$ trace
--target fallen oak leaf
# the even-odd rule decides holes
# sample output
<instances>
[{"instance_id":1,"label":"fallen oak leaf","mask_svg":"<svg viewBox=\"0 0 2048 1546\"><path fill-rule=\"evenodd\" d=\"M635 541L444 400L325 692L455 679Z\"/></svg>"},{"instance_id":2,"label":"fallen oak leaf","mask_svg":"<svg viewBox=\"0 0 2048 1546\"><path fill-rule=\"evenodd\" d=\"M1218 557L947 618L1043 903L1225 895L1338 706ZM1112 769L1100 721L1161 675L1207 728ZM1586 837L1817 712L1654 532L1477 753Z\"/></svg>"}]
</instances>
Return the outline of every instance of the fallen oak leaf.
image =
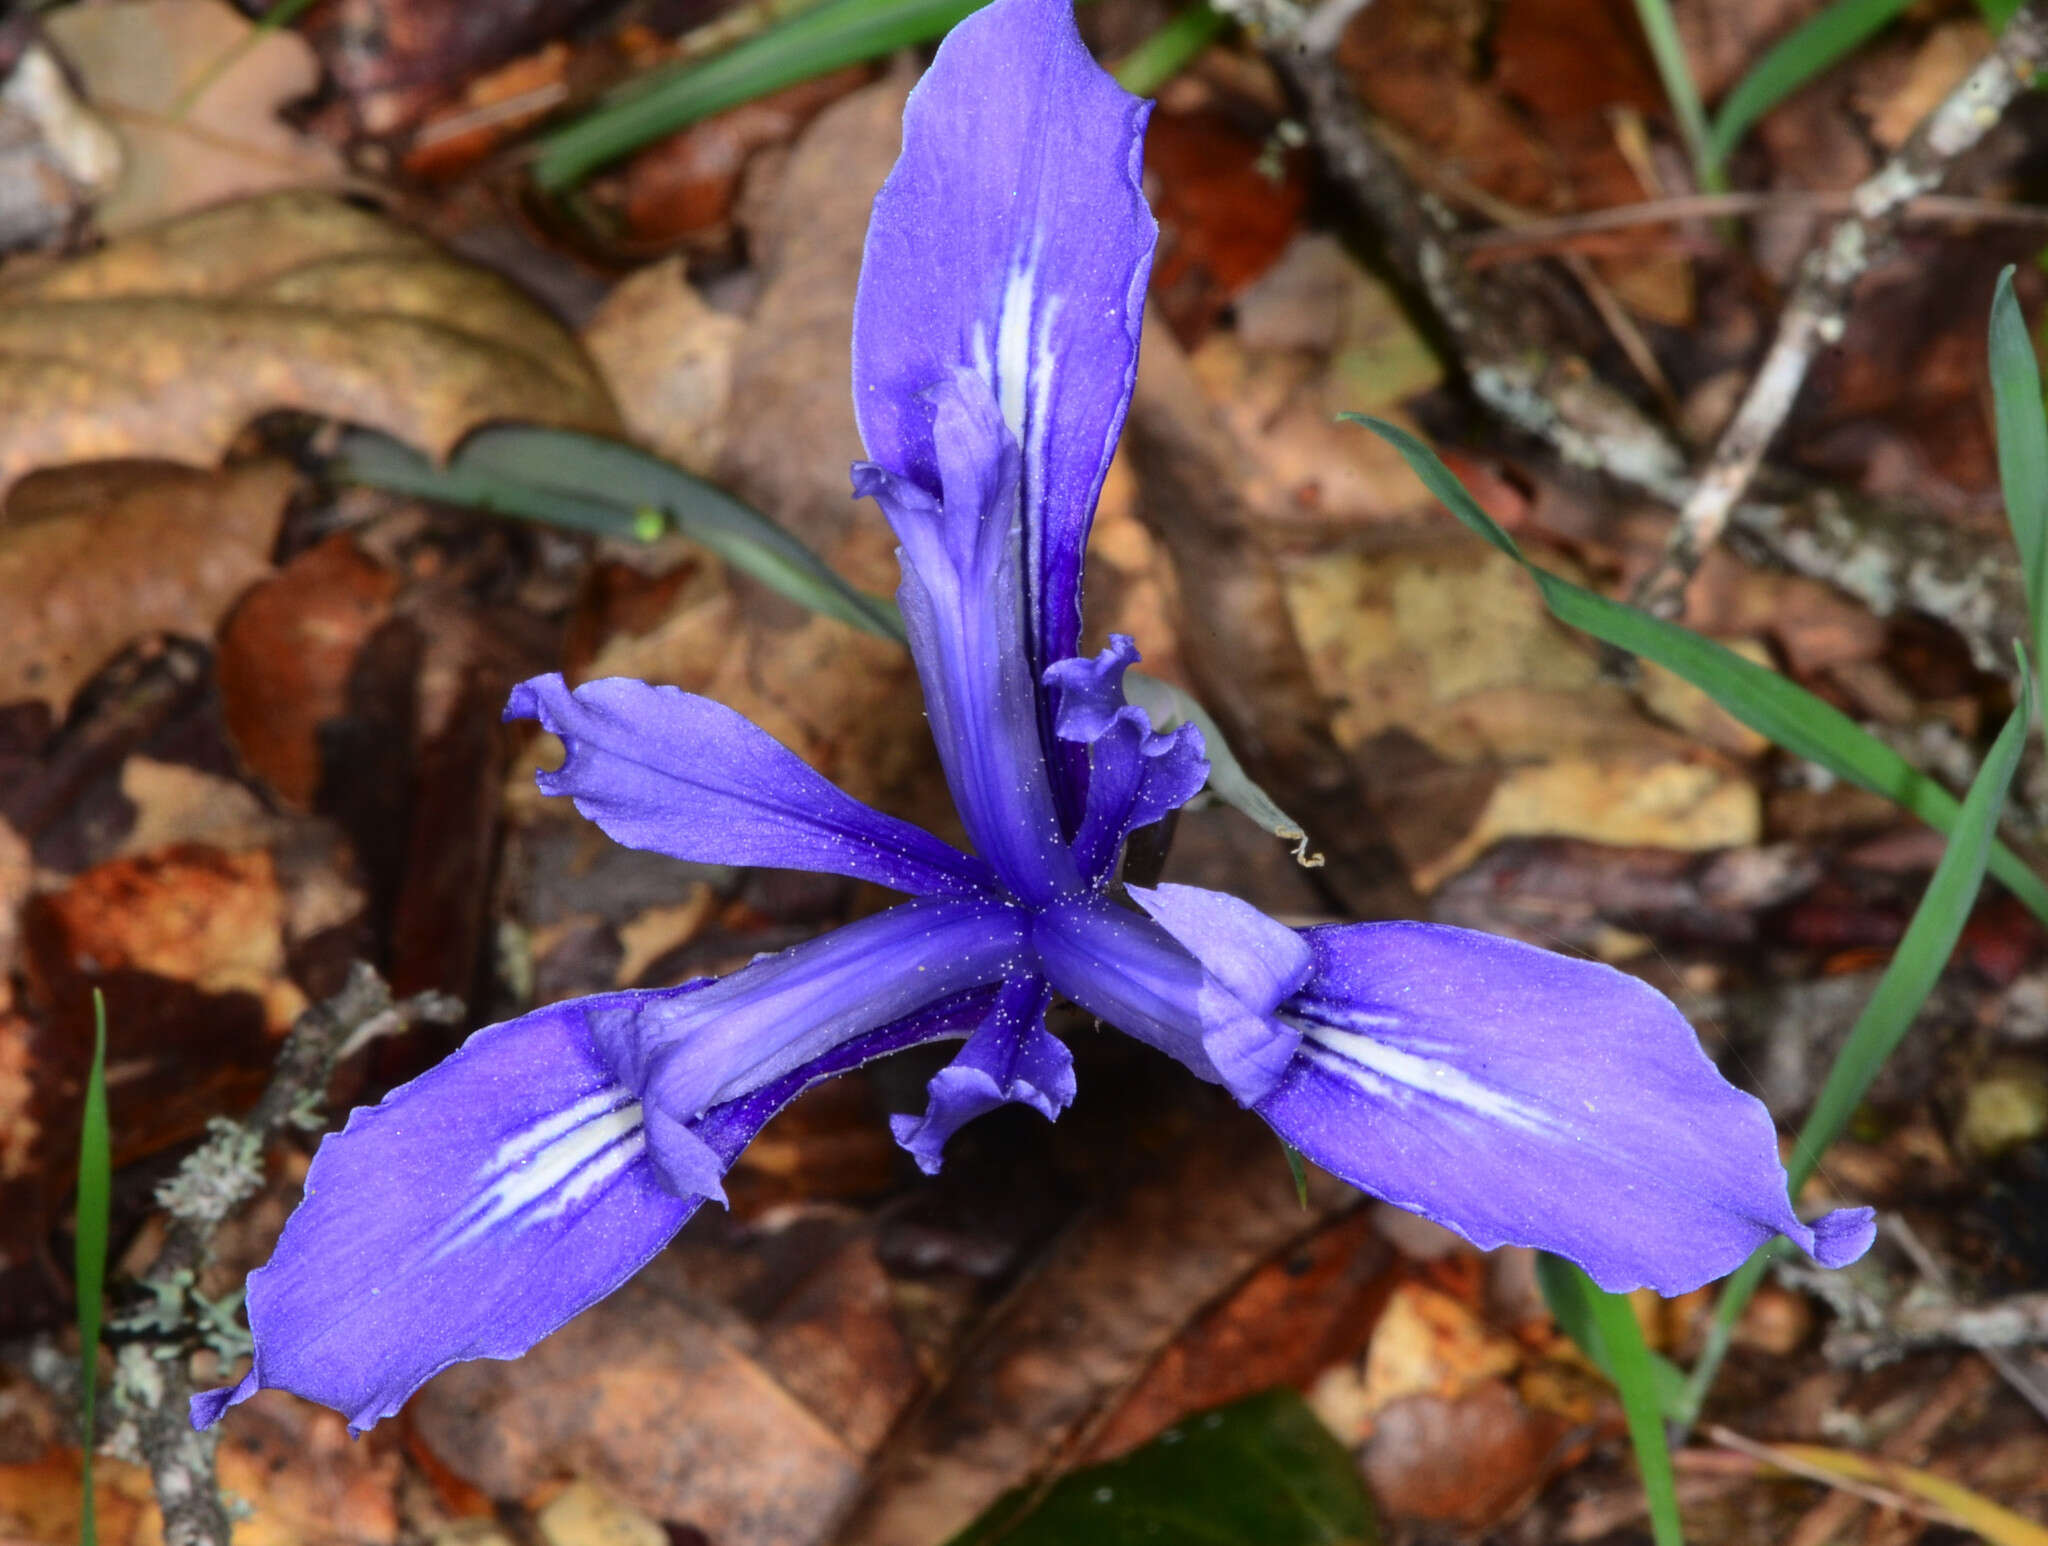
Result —
<instances>
[{"instance_id":1,"label":"fallen oak leaf","mask_svg":"<svg viewBox=\"0 0 2048 1546\"><path fill-rule=\"evenodd\" d=\"M250 40L256 26L223 0L125 0L115 4L66 7L49 16L45 28L82 82L88 98L114 123L125 153L122 175L95 211L100 229L113 235L202 206L286 186L341 183L346 169L334 149L287 126L277 115L280 106L313 93L320 84L319 62L303 37L279 27ZM219 78L207 80L209 72L225 59Z\"/></svg>"},{"instance_id":2,"label":"fallen oak leaf","mask_svg":"<svg viewBox=\"0 0 2048 1546\"><path fill-rule=\"evenodd\" d=\"M0 455L0 495L29 470L78 461L147 456L212 466L245 423L268 410L293 409L381 429L440 458L476 426L502 418L612 433L619 425L609 394L572 336L508 283L327 195L276 194L188 217L86 260L0 288L0 417L11 429Z\"/></svg>"}]
</instances>

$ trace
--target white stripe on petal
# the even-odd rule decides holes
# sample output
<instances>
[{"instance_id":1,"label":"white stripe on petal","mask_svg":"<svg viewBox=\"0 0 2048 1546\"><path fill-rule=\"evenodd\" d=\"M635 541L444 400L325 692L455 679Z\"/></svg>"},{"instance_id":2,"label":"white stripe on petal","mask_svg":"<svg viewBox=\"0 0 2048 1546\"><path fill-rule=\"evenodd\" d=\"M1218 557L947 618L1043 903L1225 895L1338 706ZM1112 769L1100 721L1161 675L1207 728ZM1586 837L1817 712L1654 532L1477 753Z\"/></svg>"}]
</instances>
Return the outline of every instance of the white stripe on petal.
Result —
<instances>
[{"instance_id":1,"label":"white stripe on petal","mask_svg":"<svg viewBox=\"0 0 2048 1546\"><path fill-rule=\"evenodd\" d=\"M1400 1106L1420 1097L1454 1106L1486 1121L1537 1133L1555 1132L1557 1125L1552 1115L1540 1107L1531 1107L1506 1091L1486 1085L1456 1065L1396 1048L1367 1035L1303 1019L1297 1021L1304 1033L1303 1053L1319 1066L1343 1078L1367 1094Z\"/></svg>"},{"instance_id":2,"label":"white stripe on petal","mask_svg":"<svg viewBox=\"0 0 2048 1546\"><path fill-rule=\"evenodd\" d=\"M505 1141L476 1173L477 1195L442 1231L431 1254L438 1261L503 1228L517 1233L581 1206L645 1151L641 1106L622 1085L603 1089L538 1122Z\"/></svg>"}]
</instances>

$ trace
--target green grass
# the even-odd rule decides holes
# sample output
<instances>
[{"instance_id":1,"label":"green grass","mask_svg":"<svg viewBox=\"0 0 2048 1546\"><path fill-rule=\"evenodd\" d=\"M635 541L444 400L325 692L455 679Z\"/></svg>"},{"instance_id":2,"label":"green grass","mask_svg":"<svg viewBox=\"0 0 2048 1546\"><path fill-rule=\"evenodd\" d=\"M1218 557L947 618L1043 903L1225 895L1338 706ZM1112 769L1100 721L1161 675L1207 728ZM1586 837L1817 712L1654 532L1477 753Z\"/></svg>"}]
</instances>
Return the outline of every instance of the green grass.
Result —
<instances>
[{"instance_id":1,"label":"green grass","mask_svg":"<svg viewBox=\"0 0 2048 1546\"><path fill-rule=\"evenodd\" d=\"M96 1404L102 1309L109 1228L111 1177L111 1146L105 1081L106 1015L103 995L96 987L93 993L95 1038L82 1116L74 1232L74 1272L79 1340L82 1462L81 1546L96 1546L96 1526L93 1467L97 1430Z\"/></svg>"}]
</instances>

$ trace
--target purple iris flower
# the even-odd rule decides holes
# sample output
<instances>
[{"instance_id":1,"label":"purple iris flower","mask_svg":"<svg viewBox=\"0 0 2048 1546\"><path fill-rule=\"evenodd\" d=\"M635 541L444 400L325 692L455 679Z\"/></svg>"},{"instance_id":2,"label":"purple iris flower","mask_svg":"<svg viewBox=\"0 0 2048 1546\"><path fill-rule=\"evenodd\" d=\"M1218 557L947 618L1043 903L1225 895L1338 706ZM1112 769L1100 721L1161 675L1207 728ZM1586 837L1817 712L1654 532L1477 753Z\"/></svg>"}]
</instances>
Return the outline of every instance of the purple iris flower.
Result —
<instances>
[{"instance_id":1,"label":"purple iris flower","mask_svg":"<svg viewBox=\"0 0 2048 1546\"><path fill-rule=\"evenodd\" d=\"M1832 1267L1865 1251L1874 1231L1867 1208L1803 1223L1791 1209L1767 1111L1721 1079L1680 1014L1654 990L1614 970L1491 936L1413 922L1288 929L1232 896L1186 886L1120 887L1115 874L1126 837L1192 799L1208 770L1196 729L1159 733L1123 693L1132 642L1078 654L1082 548L1131 393L1155 226L1139 188L1146 105L1118 88L1081 45L1068 0L997 0L955 28L905 108L903 153L874 206L853 325L853 401L868 453L853 484L878 502L900 540L902 612L940 754L973 854L845 796L758 727L717 702L633 680L532 679L514 690L507 717L538 719L567 745L566 762L540 779L621 843L693 861L812 870L879 883L911 899L714 981L572 999L494 1026L325 1140L273 1258L247 1284L255 1366L240 1383L193 1399L200 1426L265 1386L298 1392L369 1428L456 1360L515 1356L615 1288L669 1242L768 1119L806 1086L891 1051L942 1038L965 1043L896 1136L928 1173L962 1123L1010 1101L1055 1117L1074 1097L1073 1059L1044 1017L1061 996L1218 1083L1317 1164L1476 1243L1534 1245L1576 1260L1605 1288L1684 1292L1725 1273L1779 1233Z\"/></svg>"}]
</instances>

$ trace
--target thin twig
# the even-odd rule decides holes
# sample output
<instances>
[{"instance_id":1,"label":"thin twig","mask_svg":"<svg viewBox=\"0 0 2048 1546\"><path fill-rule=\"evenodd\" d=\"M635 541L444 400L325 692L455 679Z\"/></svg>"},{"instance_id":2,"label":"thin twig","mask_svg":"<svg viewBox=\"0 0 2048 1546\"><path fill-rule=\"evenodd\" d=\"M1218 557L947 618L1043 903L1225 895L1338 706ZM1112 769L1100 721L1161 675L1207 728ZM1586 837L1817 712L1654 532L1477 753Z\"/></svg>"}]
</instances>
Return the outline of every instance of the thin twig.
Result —
<instances>
[{"instance_id":1,"label":"thin twig","mask_svg":"<svg viewBox=\"0 0 2048 1546\"><path fill-rule=\"evenodd\" d=\"M1961 1345L1978 1350L2009 1386L2044 1418L2048 1420L2048 1380L2042 1377L2038 1360L2030 1364L2017 1349L2048 1340L2048 1294L2018 1295L1986 1306L1966 1307L1958 1304L1945 1267L1904 1217L1887 1213L1883 1220L1884 1231L1910 1259L1935 1297L1931 1301L1900 1308L1879 1330L1835 1328L1826 1339L1825 1356L1837 1363L1874 1363L1926 1346Z\"/></svg>"},{"instance_id":2,"label":"thin twig","mask_svg":"<svg viewBox=\"0 0 2048 1546\"><path fill-rule=\"evenodd\" d=\"M1546 265L1503 265L1478 271L1465 261L1464 233L1445 201L1463 203L1439 174L1425 190L1386 143L1384 126L1367 119L1330 47L1309 47L1298 13L1292 27L1270 20L1264 31L1267 55L1295 93L1330 176L1376 230L1385 257L1434 313L1477 400L1507 427L1546 443L1559 460L1678 509L1694 492L1688 454L1671 431L1612 385L1553 331L1558 299ZM1949 626L1967 641L1979 669L2010 676L2014 665L2005 641L2026 628L2025 599L2009 555L2009 537L1931 519L1929 509L1909 501L1879 499L1802 480L1768 467L1766 479L1734 509L1734 524L1759 557L1852 594L1880 617L1914 609ZM1263 0L1275 12L1290 9L1292 0Z\"/></svg>"},{"instance_id":3,"label":"thin twig","mask_svg":"<svg viewBox=\"0 0 2048 1546\"><path fill-rule=\"evenodd\" d=\"M1922 120L1899 151L1852 194L1851 211L1808 253L1774 339L1739 408L1714 447L1657 564L1638 581L1634 603L1667 618L1682 610L1684 590L1705 554L1718 541L1789 412L1820 348L1840 338L1851 291L1896 228L1908 203L1937 189L1958 156L1980 143L2048 57L2048 0L2030 0L2013 17L1990 54Z\"/></svg>"},{"instance_id":4,"label":"thin twig","mask_svg":"<svg viewBox=\"0 0 2048 1546\"><path fill-rule=\"evenodd\" d=\"M314 1114L339 1059L375 1035L394 1034L420 1022L448 1023L460 1017L462 1005L446 995L431 992L395 1003L382 979L369 966L357 962L340 992L300 1014L281 1048L271 1080L254 1107L240 1121L217 1121L212 1138L189 1156L157 1194L169 1217L163 1245L141 1282L158 1303L149 1325L152 1344L123 1347L114 1393L124 1421L133 1424L132 1443L149 1466L162 1515L164 1546L229 1546L230 1521L216 1484L214 1436L192 1430L187 1408L193 1391L188 1365L192 1346L218 1331L218 1308L199 1298L197 1284L211 1261L217 1229L263 1183L262 1154L268 1141L289 1129L317 1124Z\"/></svg>"},{"instance_id":5,"label":"thin twig","mask_svg":"<svg viewBox=\"0 0 2048 1546\"><path fill-rule=\"evenodd\" d=\"M1842 215L1855 209L1855 190L1781 190L1679 195L1636 202L1554 217L1531 217L1503 222L1498 229L1469 233L1454 243L1461 252L1493 262L1547 256L1556 247L1582 236L1671 224L1763 214ZM2027 226L2048 225L2048 206L1969 196L1930 194L1911 199L1899 211L1901 222L1984 223Z\"/></svg>"}]
</instances>

